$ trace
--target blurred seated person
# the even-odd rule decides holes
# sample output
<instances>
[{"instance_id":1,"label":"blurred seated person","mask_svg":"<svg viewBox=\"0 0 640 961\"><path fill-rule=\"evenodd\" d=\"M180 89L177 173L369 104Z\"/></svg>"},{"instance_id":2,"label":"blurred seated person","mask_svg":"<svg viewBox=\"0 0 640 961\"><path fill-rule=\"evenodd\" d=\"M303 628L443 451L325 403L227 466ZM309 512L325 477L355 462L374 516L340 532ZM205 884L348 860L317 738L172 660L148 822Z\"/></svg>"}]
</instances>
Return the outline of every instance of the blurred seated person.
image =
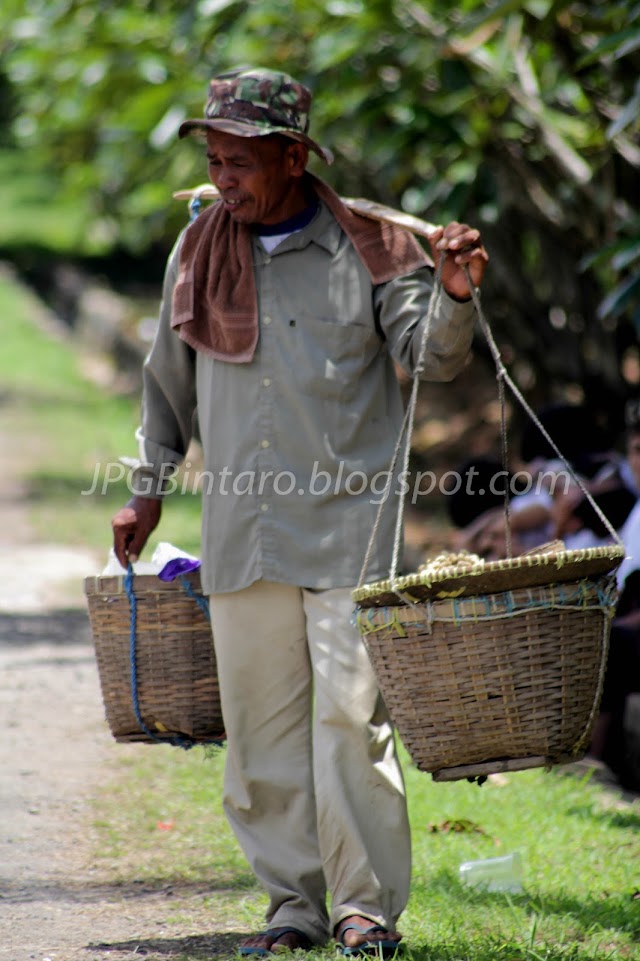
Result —
<instances>
[{"instance_id":1,"label":"blurred seated person","mask_svg":"<svg viewBox=\"0 0 640 961\"><path fill-rule=\"evenodd\" d=\"M609 528L577 485L574 485L568 493L555 499L553 507L553 523L554 537L562 539L568 549L576 549L600 546L612 543L614 539ZM614 531L620 532L637 501L637 497L619 480L607 482L605 486L595 483L585 485L595 503L607 520Z\"/></svg>"},{"instance_id":2,"label":"blurred seated person","mask_svg":"<svg viewBox=\"0 0 640 961\"><path fill-rule=\"evenodd\" d=\"M640 500L638 500L620 530L620 537L626 549L626 556L616 573L617 584L620 595L615 617L612 624L608 659L599 716L595 726L590 751L591 755L607 764L625 787L640 790L640 772L627 751L624 721L626 703L630 694L640 692ZM627 460L636 480L640 485L640 405L636 402L627 405L625 416L627 426L626 437L626 452Z\"/></svg>"},{"instance_id":3,"label":"blurred seated person","mask_svg":"<svg viewBox=\"0 0 640 961\"><path fill-rule=\"evenodd\" d=\"M458 550L467 550L487 560L495 560L524 553L550 541L553 529L552 516L553 499L547 489L524 471L513 472L505 470L500 460L488 456L469 459L458 467L461 482L449 496L447 502L449 517L458 530L454 538L454 547ZM508 528L505 493L508 494Z\"/></svg>"},{"instance_id":4,"label":"blurred seated person","mask_svg":"<svg viewBox=\"0 0 640 961\"><path fill-rule=\"evenodd\" d=\"M627 745L628 736L625 727L625 713L629 695L640 692L640 570L636 569L627 575L611 630L608 659L599 714L595 724L589 754L607 765L623 786L635 790L640 790L640 768L637 760L633 759Z\"/></svg>"},{"instance_id":5,"label":"blurred seated person","mask_svg":"<svg viewBox=\"0 0 640 961\"><path fill-rule=\"evenodd\" d=\"M629 424L633 420L640 424L640 402L632 400L625 406L625 442L627 446L626 456L621 455L614 449L600 452L597 459L598 467L594 474L581 475L582 484L591 495L597 506L615 531L620 531L636 502L640 490L628 449L630 441ZM562 496L555 497L553 510L554 526L554 536L565 540L568 550L610 543L613 539L610 528L606 525L574 479Z\"/></svg>"},{"instance_id":6,"label":"blurred seated person","mask_svg":"<svg viewBox=\"0 0 640 961\"><path fill-rule=\"evenodd\" d=\"M534 421L529 418L522 428L520 455L523 463L531 465L538 463L543 465L555 462L565 468L561 461L556 461L558 449L579 477L590 480L620 458L615 451L622 423L622 416L616 408L607 412L589 402L574 404L565 402L546 404L536 411L536 417L555 445L551 444Z\"/></svg>"},{"instance_id":7,"label":"blurred seated person","mask_svg":"<svg viewBox=\"0 0 640 961\"><path fill-rule=\"evenodd\" d=\"M537 423L530 419L523 428L520 452L520 468L506 476L499 461L491 457L472 459L460 466L464 482L449 503L450 517L461 533L455 538L457 545L487 559L507 557L507 521L504 492L506 479L509 490L509 527L511 538L511 556L517 556L551 541L562 540L566 550L601 546L613 542L612 532L584 494L580 484L587 489L613 529L619 530L636 502L638 483L628 462L615 448L620 433L618 404L609 398L602 410L590 403L580 404L560 403L550 404L537 411L537 418L553 444L545 436ZM468 472L476 469L473 487L466 479ZM640 402L633 407L640 418ZM477 496L482 489L485 496Z\"/></svg>"}]
</instances>

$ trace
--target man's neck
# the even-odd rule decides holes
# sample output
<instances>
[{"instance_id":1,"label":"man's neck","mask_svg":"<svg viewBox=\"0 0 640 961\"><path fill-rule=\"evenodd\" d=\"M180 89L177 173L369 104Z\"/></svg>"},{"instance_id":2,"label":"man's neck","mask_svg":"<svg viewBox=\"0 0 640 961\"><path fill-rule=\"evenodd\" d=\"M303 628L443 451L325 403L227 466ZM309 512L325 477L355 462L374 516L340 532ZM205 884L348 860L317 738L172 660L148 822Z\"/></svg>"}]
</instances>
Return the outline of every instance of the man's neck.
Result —
<instances>
[{"instance_id":1,"label":"man's neck","mask_svg":"<svg viewBox=\"0 0 640 961\"><path fill-rule=\"evenodd\" d=\"M274 224L255 224L253 228L256 233L260 236L271 236L288 234L304 228L315 216L319 206L319 202L315 196L312 201L305 206L298 212L278 223Z\"/></svg>"}]
</instances>

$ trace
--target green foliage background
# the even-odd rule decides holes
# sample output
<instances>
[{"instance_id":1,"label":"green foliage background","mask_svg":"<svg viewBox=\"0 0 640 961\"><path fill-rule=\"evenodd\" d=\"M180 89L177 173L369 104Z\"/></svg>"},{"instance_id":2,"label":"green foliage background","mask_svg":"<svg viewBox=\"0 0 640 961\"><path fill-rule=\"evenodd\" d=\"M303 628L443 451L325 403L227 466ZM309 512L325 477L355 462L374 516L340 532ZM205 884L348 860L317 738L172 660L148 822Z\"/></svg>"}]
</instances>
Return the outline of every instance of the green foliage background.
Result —
<instances>
[{"instance_id":1,"label":"green foliage background","mask_svg":"<svg viewBox=\"0 0 640 961\"><path fill-rule=\"evenodd\" d=\"M319 171L342 193L376 199L438 223L463 219L481 227L493 261L483 295L506 360L518 358L520 383L544 400L554 388L599 383L620 394L640 379L637 346L640 312L640 219L637 202L640 155L640 6L624 2L561 0L463 0L453 6L444 0L187 0L130 0L114 4L101 0L4 0L0 14L0 169L11 217L0 234L3 249L34 243L80 256L123 250L136 257L168 249L186 217L183 205L171 200L173 190L203 182L206 170L197 142L176 143L176 128L185 116L200 116L211 74L241 63L284 68L315 90L311 133L335 152L335 166Z\"/></svg>"}]
</instances>

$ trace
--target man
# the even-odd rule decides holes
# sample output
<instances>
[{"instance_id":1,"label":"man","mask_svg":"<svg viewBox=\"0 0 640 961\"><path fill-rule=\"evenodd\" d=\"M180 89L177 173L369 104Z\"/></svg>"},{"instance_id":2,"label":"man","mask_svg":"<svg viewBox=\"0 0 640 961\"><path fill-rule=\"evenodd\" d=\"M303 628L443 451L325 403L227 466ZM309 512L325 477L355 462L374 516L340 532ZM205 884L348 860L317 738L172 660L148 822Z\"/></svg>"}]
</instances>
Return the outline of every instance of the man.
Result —
<instances>
[{"instance_id":1,"label":"man","mask_svg":"<svg viewBox=\"0 0 640 961\"><path fill-rule=\"evenodd\" d=\"M414 372L431 289L431 273L425 253L408 232L352 214L326 184L306 170L310 150L327 163L331 155L307 135L311 92L286 74L257 69L235 71L212 79L204 119L184 121L179 136L196 132L205 135L210 178L222 196L184 231L168 263L159 329L145 366L138 478L148 496L136 495L113 519L115 553L123 566L136 559L160 518L163 472L181 463L190 440L196 407L208 482L203 493L202 582L208 592L227 737L224 810L253 870L269 896L268 929L242 943L241 954L262 954L321 945L332 935L346 954L395 953L401 936L394 928L409 896L410 838L402 775L395 753L393 731L362 642L351 622L352 598L380 499L371 491L388 467L404 414L393 361ZM422 376L435 380L450 380L464 364L471 342L474 317L464 266L479 285L488 259L477 230L455 223L435 231L430 244L436 263L443 256L443 292L433 315ZM379 524L377 556L370 566L371 579L387 576L393 549L393 508Z\"/></svg>"}]
</instances>

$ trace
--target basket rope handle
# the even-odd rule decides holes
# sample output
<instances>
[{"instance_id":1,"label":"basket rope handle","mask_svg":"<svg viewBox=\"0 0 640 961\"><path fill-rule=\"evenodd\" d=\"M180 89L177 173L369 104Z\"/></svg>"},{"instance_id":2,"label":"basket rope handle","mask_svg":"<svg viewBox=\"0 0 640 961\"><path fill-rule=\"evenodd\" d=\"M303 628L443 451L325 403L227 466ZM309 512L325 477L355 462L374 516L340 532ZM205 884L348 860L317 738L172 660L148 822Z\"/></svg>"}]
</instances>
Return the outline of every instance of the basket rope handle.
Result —
<instances>
[{"instance_id":1,"label":"basket rope handle","mask_svg":"<svg viewBox=\"0 0 640 961\"><path fill-rule=\"evenodd\" d=\"M211 618L209 604L207 598L203 595L196 592L184 574L182 574L178 577L183 588L189 597L192 598L201 609L205 617L210 624Z\"/></svg>"},{"instance_id":2,"label":"basket rope handle","mask_svg":"<svg viewBox=\"0 0 640 961\"><path fill-rule=\"evenodd\" d=\"M141 713L138 694L137 659L136 653L137 627L137 600L133 586L134 574L132 566L129 562L125 576L124 584L130 607L130 642L129 647L130 675L133 710L140 729L150 738L155 741L162 741L145 723Z\"/></svg>"},{"instance_id":3,"label":"basket rope handle","mask_svg":"<svg viewBox=\"0 0 640 961\"><path fill-rule=\"evenodd\" d=\"M507 439L504 384L508 386L518 401L564 465L616 543L623 547L623 542L614 528L568 460L564 456L520 391L505 367L482 306L478 290L472 282L467 265L462 265L482 332L487 342L495 364L501 412L501 434L503 467L507 464ZM395 469L403 439L405 443L402 462L402 476L407 477L420 374L423 370L433 315L443 289L441 276L444 257L441 258L434 275L434 282L421 338L417 364L414 370L411 394L390 464L386 483L369 540L357 587L363 585L371 557L383 510L389 495ZM407 490L406 484L399 495L392 557L389 578L392 584L396 580L403 530L404 502ZM508 492L505 488L506 543L507 553L511 557L510 513Z\"/></svg>"},{"instance_id":4,"label":"basket rope handle","mask_svg":"<svg viewBox=\"0 0 640 961\"><path fill-rule=\"evenodd\" d=\"M467 265L462 266L468 283L474 305L476 309L480 326L492 354L496 368L496 375L500 383L506 383L522 407L532 420L568 471L612 537L619 546L624 546L620 537L582 480L562 453L524 397L504 366L502 359L482 307L478 291L471 282Z\"/></svg>"},{"instance_id":5,"label":"basket rope handle","mask_svg":"<svg viewBox=\"0 0 640 961\"><path fill-rule=\"evenodd\" d=\"M361 587L364 581L371 557L383 510L390 492L396 466L404 436L405 444L402 461L402 476L406 476L408 468L418 390L419 376L424 368L424 361L433 317L442 287L441 277L444 258L441 258L434 276L434 283L421 336L417 363L415 369L410 397L389 467L387 481L378 508L362 566L357 586ZM392 581L395 579L399 558L402 535L404 507L404 494L399 499L394 538L393 552L389 577Z\"/></svg>"},{"instance_id":6,"label":"basket rope handle","mask_svg":"<svg viewBox=\"0 0 640 961\"><path fill-rule=\"evenodd\" d=\"M124 580L124 584L130 607L130 644L129 649L132 704L135 716L141 731L155 742L180 747L187 750L200 743L206 743L181 735L159 736L147 726L142 716L139 700L137 662L137 600L134 589L134 576L133 566L129 562ZM210 617L208 601L205 597L196 593L192 586L184 575L180 575L180 581L186 593L196 601L209 621ZM213 739L208 742L219 745L224 744L223 740Z\"/></svg>"}]
</instances>

